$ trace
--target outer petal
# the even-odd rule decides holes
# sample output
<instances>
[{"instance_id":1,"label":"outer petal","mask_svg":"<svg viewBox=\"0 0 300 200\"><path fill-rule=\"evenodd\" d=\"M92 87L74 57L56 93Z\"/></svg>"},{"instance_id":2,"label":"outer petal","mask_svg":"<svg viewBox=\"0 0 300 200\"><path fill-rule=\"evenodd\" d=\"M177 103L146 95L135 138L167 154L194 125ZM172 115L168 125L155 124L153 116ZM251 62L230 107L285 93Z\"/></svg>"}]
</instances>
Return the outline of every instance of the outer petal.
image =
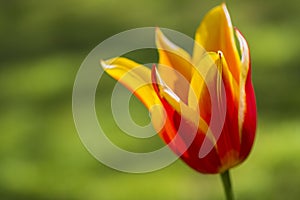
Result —
<instances>
[{"instance_id":1,"label":"outer petal","mask_svg":"<svg viewBox=\"0 0 300 200\"><path fill-rule=\"evenodd\" d=\"M217 166L217 171L208 173L214 173L221 172L236 165L240 162L239 156L241 140L238 127L238 100L239 88L232 76L222 51L217 53L210 53L209 56L211 56L214 61L209 68L205 76L205 82L201 91L199 99L199 107L201 115L209 125L209 127L212 132L214 140L209 140L205 139L203 144L205 148L199 150L201 151L207 149L212 151L216 151L220 165ZM212 161L206 160L205 164L209 166L213 165ZM218 123L222 125L222 127L218 127ZM210 142L215 141L217 142L210 143ZM197 76L195 72L194 76ZM214 117L214 120L210 118ZM211 148L213 144L214 148ZM214 111L214 116L212 114Z\"/></svg>"},{"instance_id":2,"label":"outer petal","mask_svg":"<svg viewBox=\"0 0 300 200\"><path fill-rule=\"evenodd\" d=\"M237 96L239 93L238 86L231 73L228 65L226 61L227 61L222 52L218 51L219 60L216 63L220 70L221 78L216 80L217 86L217 98L223 98L219 101L218 101L221 113L225 115L223 128L221 133L214 132L217 141L216 145L222 166L219 169L219 173L238 164L239 162L240 140L241 140L240 135L238 129L238 116L237 118L238 110L238 100ZM216 106L215 102L212 106Z\"/></svg>"},{"instance_id":3,"label":"outer petal","mask_svg":"<svg viewBox=\"0 0 300 200\"><path fill-rule=\"evenodd\" d=\"M193 71L193 67L191 63L191 58L189 54L184 50L174 44L164 36L162 32L157 27L156 32L156 44L158 49L159 57L159 63L158 70L161 76L164 81L178 96L183 102L187 103L188 96L189 84Z\"/></svg>"},{"instance_id":4,"label":"outer petal","mask_svg":"<svg viewBox=\"0 0 300 200\"><path fill-rule=\"evenodd\" d=\"M191 167L200 172L205 173L218 173L218 171L221 166L221 164L216 148L212 148L212 150L203 158L199 158L199 152L203 142L205 140L207 127L205 130L198 128L193 121L196 120L191 117L193 111L188 109L181 105L179 113L172 105L177 98L174 96L174 100L170 100L174 95L167 96L169 92L163 92L160 90L166 90L166 88L160 86L163 82L157 82L160 78L156 77L159 75L153 67L152 73L154 88L160 98L163 105L167 113L166 122L163 128L159 133L162 138L174 152L178 155ZM200 123L206 124L204 121L200 120ZM210 141L211 145L214 142ZM178 101L177 104L181 104Z\"/></svg>"},{"instance_id":5,"label":"outer petal","mask_svg":"<svg viewBox=\"0 0 300 200\"><path fill-rule=\"evenodd\" d=\"M173 151L175 153L180 156L184 154L186 156L188 155L184 152L188 149L189 144L188 144L184 141L184 137L185 137L187 132L183 131L179 136L178 133L178 125L180 122L180 115L176 111L174 107L177 107L177 109L180 109L180 99L169 89L161 79L155 66L154 66L152 70L152 73L153 87L155 91L160 99L165 110L166 115L165 118L165 123L162 129L158 130L159 134L164 141ZM173 104L173 106L165 99L168 98ZM167 93L166 90L170 90ZM155 123L153 127L156 127ZM156 116L151 116L154 117Z\"/></svg>"},{"instance_id":6,"label":"outer petal","mask_svg":"<svg viewBox=\"0 0 300 200\"><path fill-rule=\"evenodd\" d=\"M205 54L195 66L196 66L191 82L191 86L189 96L189 106L195 109L199 108L201 115L206 121L208 123L211 116L211 99L213 96L209 93L213 92L220 93L221 89L221 84L225 84L231 91L233 95L234 101L235 106L238 106L239 96L239 87L230 72L229 68L222 52L220 50L218 53L212 52ZM219 97L222 95L218 93ZM221 77L218 76L221 75Z\"/></svg>"},{"instance_id":7,"label":"outer petal","mask_svg":"<svg viewBox=\"0 0 300 200\"><path fill-rule=\"evenodd\" d=\"M120 82L124 85L130 90L142 101L145 106L149 109L154 105L161 103L154 90L153 89L151 81L151 70L148 68L126 58L119 57L121 58L116 58L106 61L101 61L101 65L108 74Z\"/></svg>"},{"instance_id":8,"label":"outer petal","mask_svg":"<svg viewBox=\"0 0 300 200\"><path fill-rule=\"evenodd\" d=\"M241 53L240 76L239 80L241 80L237 88L235 85L235 80L230 77L230 73L223 73L224 84L226 89L227 111L224 127L220 138L217 144L222 164L221 172L240 163L248 156L253 144L256 130L256 108L255 97L251 79L250 62L250 55L248 46L246 41L239 31L236 29L236 35L238 39Z\"/></svg>"},{"instance_id":9,"label":"outer petal","mask_svg":"<svg viewBox=\"0 0 300 200\"><path fill-rule=\"evenodd\" d=\"M248 46L246 41L240 32L236 29L236 35L239 42L240 49L241 53L241 63L240 67L241 71L240 76L240 81L239 88L240 92L239 97L239 127L240 131L241 131L243 123L244 123L244 119L246 108L246 94L245 87L248 75L249 75L250 61L250 54ZM250 78L251 80L251 75Z\"/></svg>"},{"instance_id":10,"label":"outer petal","mask_svg":"<svg viewBox=\"0 0 300 200\"><path fill-rule=\"evenodd\" d=\"M240 93L239 118L239 129L241 136L241 146L240 157L243 161L248 155L252 147L254 141L256 129L256 117L257 119L256 106L255 95L252 83L251 76L251 71L250 54L248 46L246 41L240 32L236 28L236 33L238 40L240 44L241 52L241 60L240 89Z\"/></svg>"},{"instance_id":11,"label":"outer petal","mask_svg":"<svg viewBox=\"0 0 300 200\"><path fill-rule=\"evenodd\" d=\"M209 125L211 114L211 99L212 97L209 90L208 85L213 86L209 89L212 91L216 91L215 84L217 72L218 74L219 72L216 64L219 59L218 53L212 52L211 53L207 53L203 55L199 62L195 65L196 69L191 80L189 95L189 99L188 105L192 108L196 110L200 110L200 114Z\"/></svg>"},{"instance_id":12,"label":"outer petal","mask_svg":"<svg viewBox=\"0 0 300 200\"><path fill-rule=\"evenodd\" d=\"M205 54L201 57L199 62L195 65L195 69L191 79L190 87L189 92L188 103L189 107L193 108L193 109L197 110L198 108L199 103L208 103L206 99L203 99L207 96L210 99L208 95L203 95L205 92L205 88L207 91L206 82L208 71L215 65L215 61L219 58L218 57L216 53L208 53L206 54ZM209 108L211 106L204 106ZM201 102L200 100L201 97ZM202 110L201 108L200 111Z\"/></svg>"},{"instance_id":13,"label":"outer petal","mask_svg":"<svg viewBox=\"0 0 300 200\"><path fill-rule=\"evenodd\" d=\"M153 67L152 72L152 79L155 87L154 87L157 94L159 98L165 102L174 110L191 124L191 126L194 126L203 131L203 132L207 130L208 127L206 123L200 116L197 110L192 109L185 104L166 84L156 69L156 67Z\"/></svg>"},{"instance_id":14,"label":"outer petal","mask_svg":"<svg viewBox=\"0 0 300 200\"><path fill-rule=\"evenodd\" d=\"M204 18L202 22L196 32L195 39L196 43L194 48L193 59L195 61L199 60L199 58L202 54L202 50L199 50L199 45L203 47L206 51L210 51L215 52L221 51L223 52L227 62L230 70L233 76L237 83L239 83L239 76L240 72L239 67L240 64L238 51L236 47L233 29L228 11L224 3L221 5L216 7L209 12Z\"/></svg>"}]
</instances>

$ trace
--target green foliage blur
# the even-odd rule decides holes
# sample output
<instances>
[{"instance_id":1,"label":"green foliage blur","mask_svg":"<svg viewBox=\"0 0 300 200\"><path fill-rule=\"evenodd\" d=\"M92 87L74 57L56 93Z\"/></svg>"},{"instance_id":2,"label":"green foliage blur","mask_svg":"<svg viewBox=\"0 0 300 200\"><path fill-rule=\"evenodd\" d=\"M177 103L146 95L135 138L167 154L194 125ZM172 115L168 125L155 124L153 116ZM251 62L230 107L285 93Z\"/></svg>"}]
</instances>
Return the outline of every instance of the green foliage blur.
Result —
<instances>
[{"instance_id":1,"label":"green foliage blur","mask_svg":"<svg viewBox=\"0 0 300 200\"><path fill-rule=\"evenodd\" d=\"M152 1L130 0L59 0L50 1L24 0L0 0L0 200L23 199L87 200L112 199L173 199L224 199L221 182L218 176L198 174L179 160L167 168L147 174L127 174L111 169L100 163L90 155L81 142L75 128L72 115L72 89L76 74L83 60L94 47L107 38L122 31L137 27L156 26L174 29L192 37L204 14L222 1L192 0L188 1L170 0ZM237 199L298 199L300 195L300 112L300 60L297 54L300 50L300 6L297 0L284 1L276 0L261 0L244 1L227 0L227 4L234 24L241 30L248 41L251 49L253 79L257 97L258 115L258 130L254 149L246 162L232 170L232 178ZM126 149L137 151L149 151L163 145L158 136L149 142L124 137L111 118L107 117L104 126L112 133L111 137L114 142ZM98 107L103 107L102 101L109 113L109 91L116 82L104 74L103 81L106 87L97 94ZM149 123L148 113L136 99L132 98L131 105L132 118L141 124Z\"/></svg>"}]
</instances>

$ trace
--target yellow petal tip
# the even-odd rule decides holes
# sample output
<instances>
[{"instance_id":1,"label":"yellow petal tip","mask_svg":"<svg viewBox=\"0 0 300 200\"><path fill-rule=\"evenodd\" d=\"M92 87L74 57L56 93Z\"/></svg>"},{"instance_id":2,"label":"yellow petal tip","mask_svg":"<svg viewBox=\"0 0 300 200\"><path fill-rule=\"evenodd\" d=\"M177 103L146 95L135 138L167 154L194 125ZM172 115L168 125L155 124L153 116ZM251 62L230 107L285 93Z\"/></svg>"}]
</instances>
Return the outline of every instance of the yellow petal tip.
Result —
<instances>
[{"instance_id":1,"label":"yellow petal tip","mask_svg":"<svg viewBox=\"0 0 300 200\"><path fill-rule=\"evenodd\" d=\"M104 70L110 69L114 67L113 66L109 64L105 61L104 60L100 60L100 64Z\"/></svg>"}]
</instances>

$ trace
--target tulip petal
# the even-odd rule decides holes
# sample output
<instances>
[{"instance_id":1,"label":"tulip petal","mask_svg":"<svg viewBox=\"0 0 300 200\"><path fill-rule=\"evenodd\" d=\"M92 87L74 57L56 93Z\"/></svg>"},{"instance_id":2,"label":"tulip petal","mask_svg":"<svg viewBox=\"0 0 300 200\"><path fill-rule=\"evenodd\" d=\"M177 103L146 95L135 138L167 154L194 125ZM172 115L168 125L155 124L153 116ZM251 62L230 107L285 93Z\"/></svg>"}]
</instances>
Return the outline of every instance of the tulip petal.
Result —
<instances>
[{"instance_id":1,"label":"tulip petal","mask_svg":"<svg viewBox=\"0 0 300 200\"><path fill-rule=\"evenodd\" d=\"M240 63L239 58L239 54L236 46L233 28L229 14L225 4L224 3L221 5L216 7L209 12L204 18L202 22L196 32L195 39L195 44L193 56L193 61L199 60L199 58L202 54L202 49L199 50L199 46L202 46L206 51L211 52L209 51L216 52L221 51L223 52L227 62L230 70L236 82L239 82L239 74L240 72L239 67Z\"/></svg>"},{"instance_id":2,"label":"tulip petal","mask_svg":"<svg viewBox=\"0 0 300 200\"><path fill-rule=\"evenodd\" d=\"M168 87L160 75L158 71L155 67L153 67L152 72L153 81L156 85L157 91L158 96L165 100L172 108L176 110L176 112L189 122L191 125L196 127L203 132L206 132L208 128L207 123L202 119L197 111L197 110L192 109L185 104L171 89L172 88Z\"/></svg>"},{"instance_id":3,"label":"tulip petal","mask_svg":"<svg viewBox=\"0 0 300 200\"><path fill-rule=\"evenodd\" d=\"M256 127L256 106L255 95L252 83L251 76L251 71L250 54L247 42L240 32L236 28L236 33L240 48L241 54L241 69L240 98L239 113L238 117L239 121L239 129L241 136L241 142L240 159L243 160L248 156L253 144L255 135Z\"/></svg>"},{"instance_id":4,"label":"tulip petal","mask_svg":"<svg viewBox=\"0 0 300 200\"><path fill-rule=\"evenodd\" d=\"M160 101L152 87L151 74L151 70L148 68L126 58L119 57L105 61L101 61L101 65L108 74L120 82L135 94L142 102L149 110L154 104L161 104Z\"/></svg>"},{"instance_id":5,"label":"tulip petal","mask_svg":"<svg viewBox=\"0 0 300 200\"><path fill-rule=\"evenodd\" d=\"M220 91L221 93L221 84L226 84L230 89L234 95L234 98L237 106L238 100L239 88L236 82L233 78L223 54L220 50L218 53L210 52L204 55L202 59L196 64L195 70L196 69L194 73L191 81L191 85L189 93L189 107L196 109L200 109L200 115L204 118L208 124L209 122L211 110L211 102L212 94L209 93L213 92L218 93L217 96L221 96Z\"/></svg>"},{"instance_id":6,"label":"tulip petal","mask_svg":"<svg viewBox=\"0 0 300 200\"><path fill-rule=\"evenodd\" d=\"M241 134L239 134L238 119L239 97L239 87L236 82L231 73L228 66L227 61L222 52L219 52L220 59L222 64L222 72L223 82L226 94L226 115L222 132L218 140L217 144L219 151L219 155L221 160L222 166L219 170L222 172L227 169L237 165L240 161L239 156L241 145Z\"/></svg>"},{"instance_id":7,"label":"tulip petal","mask_svg":"<svg viewBox=\"0 0 300 200\"><path fill-rule=\"evenodd\" d=\"M180 116L172 106L161 95L160 88L163 87L167 90L168 90L166 85L162 82L161 77L156 77L159 76L158 72L155 66L153 66L152 70L152 74L153 86L154 90L157 94L161 101L164 109L165 111L164 115L165 117L165 122L162 128L158 131L160 136L164 141L174 152L175 153L180 156L180 155L185 154L186 149L188 149L188 146L183 139L178 134L178 125L180 120ZM158 113L154 113L151 117L154 124L154 128L159 122L159 120L154 119L152 119L158 117L159 118L162 116ZM178 100L176 96L176 105L178 105ZM175 95L174 93L170 96Z\"/></svg>"},{"instance_id":8,"label":"tulip petal","mask_svg":"<svg viewBox=\"0 0 300 200\"><path fill-rule=\"evenodd\" d=\"M165 37L158 27L156 30L156 44L158 49L159 57L159 63L158 70L161 76L164 81L177 95L183 102L187 103L188 95L189 84L193 71L193 67L191 63L191 57L186 51L172 43L172 42Z\"/></svg>"},{"instance_id":9,"label":"tulip petal","mask_svg":"<svg viewBox=\"0 0 300 200\"><path fill-rule=\"evenodd\" d=\"M239 122L239 126L240 134L242 131L242 126L244 122L244 118L246 109L246 95L245 88L246 80L248 73L250 65L250 60L249 49L246 41L240 32L236 29L236 35L239 42L240 49L241 55L241 64L240 69L241 67L240 80L240 88L239 107L239 112L238 116Z\"/></svg>"},{"instance_id":10,"label":"tulip petal","mask_svg":"<svg viewBox=\"0 0 300 200\"><path fill-rule=\"evenodd\" d=\"M199 150L200 146L197 147L198 151L194 151L193 146L194 143L202 143L203 139L207 136L207 139L210 140L210 143L215 143L212 133L206 134L206 131L208 131L208 127L206 123L203 119L199 118L199 114L197 113L182 102L172 91L167 91L171 89L168 88L162 80L155 66L154 66L152 70L153 87L160 99L167 114L166 121L164 128L160 130L160 135L173 151L183 159L188 161L192 156L198 159L198 154ZM175 102L176 106L170 104Z\"/></svg>"},{"instance_id":11,"label":"tulip petal","mask_svg":"<svg viewBox=\"0 0 300 200\"><path fill-rule=\"evenodd\" d=\"M195 69L192 77L191 80L189 93L188 102L189 107L190 107L196 110L198 109L200 98L202 102L205 102L205 96L203 96L203 91L206 87L206 81L208 72L211 68L215 66L215 62L219 59L219 57L216 53L212 52L204 54L195 66ZM201 93L203 97L203 98L200 97Z\"/></svg>"}]
</instances>

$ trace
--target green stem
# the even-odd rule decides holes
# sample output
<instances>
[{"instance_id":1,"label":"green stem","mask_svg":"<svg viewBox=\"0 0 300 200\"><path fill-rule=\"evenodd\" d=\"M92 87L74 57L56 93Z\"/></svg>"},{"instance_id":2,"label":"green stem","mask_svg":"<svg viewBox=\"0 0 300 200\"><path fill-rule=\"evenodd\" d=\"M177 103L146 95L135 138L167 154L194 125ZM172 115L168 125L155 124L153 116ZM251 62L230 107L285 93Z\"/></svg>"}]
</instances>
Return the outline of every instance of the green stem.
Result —
<instances>
[{"instance_id":1,"label":"green stem","mask_svg":"<svg viewBox=\"0 0 300 200\"><path fill-rule=\"evenodd\" d=\"M226 196L226 200L234 200L233 194L232 187L231 183L229 170L226 171L221 174L221 177L222 181Z\"/></svg>"}]
</instances>

